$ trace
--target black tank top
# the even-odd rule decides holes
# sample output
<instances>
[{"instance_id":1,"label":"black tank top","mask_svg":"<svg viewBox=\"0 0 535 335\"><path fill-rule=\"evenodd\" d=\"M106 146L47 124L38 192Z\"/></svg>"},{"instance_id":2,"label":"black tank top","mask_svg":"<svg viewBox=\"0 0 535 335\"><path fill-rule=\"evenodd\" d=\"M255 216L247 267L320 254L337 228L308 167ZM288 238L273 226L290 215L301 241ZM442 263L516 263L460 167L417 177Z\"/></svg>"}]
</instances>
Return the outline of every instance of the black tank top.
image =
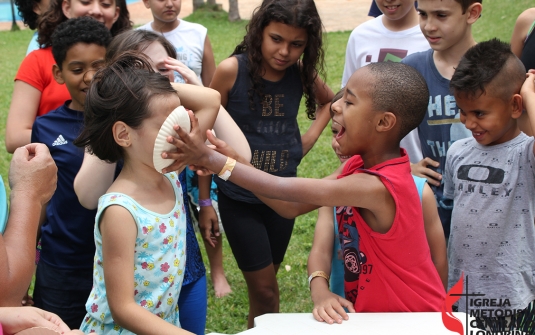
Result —
<instances>
[{"instance_id":1,"label":"black tank top","mask_svg":"<svg viewBox=\"0 0 535 335\"><path fill-rule=\"evenodd\" d=\"M534 31L531 31L531 32L528 36L524 44L524 47L520 58L527 70L531 69L535 69L535 35Z\"/></svg>"},{"instance_id":2,"label":"black tank top","mask_svg":"<svg viewBox=\"0 0 535 335\"><path fill-rule=\"evenodd\" d=\"M230 91L226 108L231 116L243 132L249 143L252 154L251 164L256 168L277 176L288 177L295 177L298 166L303 156L301 138L297 120L300 101L303 94L303 88L297 63L287 69L282 79L276 82L264 80L263 100L256 94L254 100L255 111L251 110L249 102L248 90L250 86L250 79L248 71L248 59L247 54L235 55L238 61L238 74L234 85ZM230 182L215 178L219 190L232 199L250 203L262 203L252 193Z\"/></svg>"}]
</instances>

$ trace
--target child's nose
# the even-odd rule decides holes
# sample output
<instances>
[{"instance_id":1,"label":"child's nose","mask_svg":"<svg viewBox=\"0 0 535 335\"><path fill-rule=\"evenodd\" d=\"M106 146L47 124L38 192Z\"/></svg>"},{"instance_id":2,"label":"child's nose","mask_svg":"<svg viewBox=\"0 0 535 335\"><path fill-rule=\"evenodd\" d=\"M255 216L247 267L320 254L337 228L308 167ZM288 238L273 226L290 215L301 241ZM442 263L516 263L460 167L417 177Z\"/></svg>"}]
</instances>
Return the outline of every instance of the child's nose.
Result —
<instances>
[{"instance_id":1,"label":"child's nose","mask_svg":"<svg viewBox=\"0 0 535 335\"><path fill-rule=\"evenodd\" d=\"M279 50L279 52L280 54L285 56L289 54L289 48L288 44L283 44Z\"/></svg>"},{"instance_id":2,"label":"child's nose","mask_svg":"<svg viewBox=\"0 0 535 335\"><path fill-rule=\"evenodd\" d=\"M94 1L93 4L90 9L89 14L89 15L94 17L98 17L102 16L102 12L100 3L98 2L100 1Z\"/></svg>"},{"instance_id":3,"label":"child's nose","mask_svg":"<svg viewBox=\"0 0 535 335\"><path fill-rule=\"evenodd\" d=\"M86 72L83 77L83 80L86 85L89 85L93 77L96 72L96 70L90 70Z\"/></svg>"},{"instance_id":4,"label":"child's nose","mask_svg":"<svg viewBox=\"0 0 535 335\"><path fill-rule=\"evenodd\" d=\"M342 109L342 99L338 99L340 100L335 101L331 106L333 113L337 114L341 113Z\"/></svg>"}]
</instances>

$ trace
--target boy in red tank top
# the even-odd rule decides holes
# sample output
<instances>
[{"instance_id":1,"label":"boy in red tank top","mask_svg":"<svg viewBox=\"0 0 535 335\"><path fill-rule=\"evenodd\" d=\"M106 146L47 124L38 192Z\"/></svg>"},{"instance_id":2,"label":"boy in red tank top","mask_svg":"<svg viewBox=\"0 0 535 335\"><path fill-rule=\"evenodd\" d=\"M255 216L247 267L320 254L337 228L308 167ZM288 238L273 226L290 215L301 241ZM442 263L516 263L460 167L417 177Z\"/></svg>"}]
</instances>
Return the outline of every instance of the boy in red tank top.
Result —
<instances>
[{"instance_id":1,"label":"boy in red tank top","mask_svg":"<svg viewBox=\"0 0 535 335\"><path fill-rule=\"evenodd\" d=\"M424 228L422 210L417 190L410 173L410 164L406 151L399 146L400 140L420 123L427 109L429 93L424 78L413 68L404 64L387 62L370 64L357 70L348 81L343 97L334 104L342 104L332 119L343 127L336 137L342 155L354 156L344 165L343 171L337 171L324 179L280 178L255 169L241 159L223 142L214 138L212 134L206 134L219 152L208 149L204 144L194 119L192 133L188 134L175 126L180 138L168 139L177 146L179 152L163 154L177 160L176 165L191 164L217 173L221 177L253 192L282 216L294 217L322 206L336 206L339 225L339 234L345 262L345 291L347 300L330 292L328 288L328 274L330 270L330 255L327 261L309 262L311 295L315 306L313 313L317 321L340 322L348 317L344 310L368 312L425 312L440 311L446 292L432 261Z\"/></svg>"}]
</instances>

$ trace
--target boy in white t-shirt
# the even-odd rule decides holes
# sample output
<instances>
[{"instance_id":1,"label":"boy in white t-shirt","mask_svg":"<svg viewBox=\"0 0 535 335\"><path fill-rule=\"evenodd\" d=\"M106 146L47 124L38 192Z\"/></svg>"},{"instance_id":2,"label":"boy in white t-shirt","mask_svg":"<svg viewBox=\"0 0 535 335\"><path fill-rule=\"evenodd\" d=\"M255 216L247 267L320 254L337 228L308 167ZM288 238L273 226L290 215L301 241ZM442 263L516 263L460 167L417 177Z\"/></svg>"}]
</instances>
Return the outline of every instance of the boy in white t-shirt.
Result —
<instances>
[{"instance_id":1,"label":"boy in white t-shirt","mask_svg":"<svg viewBox=\"0 0 535 335\"><path fill-rule=\"evenodd\" d=\"M365 22L355 28L351 34L347 44L345 63L342 81L343 88L352 74L358 69L372 62L394 61L398 62L406 56L415 52L424 51L430 48L429 44L420 30L419 25L418 14L414 6L415 0L402 0L396 5L391 5L387 2L376 1L379 8L384 14Z\"/></svg>"},{"instance_id":2,"label":"boy in white t-shirt","mask_svg":"<svg viewBox=\"0 0 535 335\"><path fill-rule=\"evenodd\" d=\"M138 28L151 31L162 34L176 48L177 54L177 59L194 71L201 80L204 86L209 86L215 70L215 62L211 44L207 34L207 29L202 25L185 21L178 18L181 8L181 0L160 1L156 0L143 0L145 7L150 9L154 20ZM179 74L175 81L185 82Z\"/></svg>"}]
</instances>

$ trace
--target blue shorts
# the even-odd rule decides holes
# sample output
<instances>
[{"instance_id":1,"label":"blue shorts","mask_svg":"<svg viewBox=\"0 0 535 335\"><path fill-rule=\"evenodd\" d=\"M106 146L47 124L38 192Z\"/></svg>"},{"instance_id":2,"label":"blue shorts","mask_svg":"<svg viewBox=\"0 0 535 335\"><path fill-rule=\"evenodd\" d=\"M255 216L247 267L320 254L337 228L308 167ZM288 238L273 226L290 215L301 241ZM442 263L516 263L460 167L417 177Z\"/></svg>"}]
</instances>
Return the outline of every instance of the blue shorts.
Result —
<instances>
[{"instance_id":1,"label":"blue shorts","mask_svg":"<svg viewBox=\"0 0 535 335\"><path fill-rule=\"evenodd\" d=\"M182 286L178 301L179 311L179 317L181 328L198 335L204 335L205 333L207 312L207 289L206 276L204 275L196 281Z\"/></svg>"}]
</instances>

